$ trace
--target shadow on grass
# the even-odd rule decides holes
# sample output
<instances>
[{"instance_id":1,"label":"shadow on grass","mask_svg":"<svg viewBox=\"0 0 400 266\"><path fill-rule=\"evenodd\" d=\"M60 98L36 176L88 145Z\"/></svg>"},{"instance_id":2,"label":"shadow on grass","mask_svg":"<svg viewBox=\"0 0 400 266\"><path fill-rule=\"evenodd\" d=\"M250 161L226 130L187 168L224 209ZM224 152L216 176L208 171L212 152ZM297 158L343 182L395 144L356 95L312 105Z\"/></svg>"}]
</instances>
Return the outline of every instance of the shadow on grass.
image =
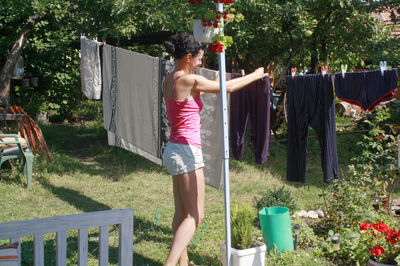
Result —
<instances>
[{"instance_id":1,"label":"shadow on grass","mask_svg":"<svg viewBox=\"0 0 400 266\"><path fill-rule=\"evenodd\" d=\"M138 244L143 241L147 242L160 243L167 244L169 247L172 243L173 238L171 226L157 225L147 219L140 217L135 217L134 224L134 244ZM203 255L191 250L190 246L188 249L190 259L197 264L204 265L215 265L216 258L208 256ZM149 265L147 264L156 265L162 265L162 263L151 261L141 258L139 254L134 253L134 265Z\"/></svg>"},{"instance_id":2,"label":"shadow on grass","mask_svg":"<svg viewBox=\"0 0 400 266\"><path fill-rule=\"evenodd\" d=\"M46 139L47 144L53 155L55 160L52 164L46 159L41 160L38 164L37 169L60 175L67 173L73 174L79 172L91 175L97 175L110 180L117 181L126 175L140 171L145 172L155 171L160 172L165 171L164 168L142 157L120 148L108 146L106 131L99 125L88 127L81 127L78 125L59 125L54 125L41 126Z\"/></svg>"},{"instance_id":3,"label":"shadow on grass","mask_svg":"<svg viewBox=\"0 0 400 266\"><path fill-rule=\"evenodd\" d=\"M217 265L222 263L219 263L219 258L218 258L207 256L196 254L198 253L188 251L188 255L191 261L192 261L197 265ZM218 264L217 262L218 260Z\"/></svg>"},{"instance_id":4,"label":"shadow on grass","mask_svg":"<svg viewBox=\"0 0 400 266\"><path fill-rule=\"evenodd\" d=\"M112 208L100 202L94 200L82 194L78 191L63 187L57 187L51 184L44 179L40 179L39 182L43 187L52 193L58 198L68 203L78 209L84 212L88 212L106 210L110 210Z\"/></svg>"},{"instance_id":5,"label":"shadow on grass","mask_svg":"<svg viewBox=\"0 0 400 266\"><path fill-rule=\"evenodd\" d=\"M0 171L0 181L1 183L10 184L21 185L26 187L27 189L27 179L23 174L23 168L18 161L18 167L15 167L15 164L13 164L13 168L10 167L7 162L4 162Z\"/></svg>"}]
</instances>

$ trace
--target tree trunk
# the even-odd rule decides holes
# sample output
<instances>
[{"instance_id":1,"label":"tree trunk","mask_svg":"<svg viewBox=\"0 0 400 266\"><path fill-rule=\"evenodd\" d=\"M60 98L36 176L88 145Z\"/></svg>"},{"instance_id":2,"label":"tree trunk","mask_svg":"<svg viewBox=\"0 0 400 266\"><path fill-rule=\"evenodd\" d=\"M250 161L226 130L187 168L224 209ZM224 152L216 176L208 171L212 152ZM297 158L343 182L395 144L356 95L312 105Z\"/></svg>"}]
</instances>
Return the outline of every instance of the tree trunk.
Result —
<instances>
[{"instance_id":1,"label":"tree trunk","mask_svg":"<svg viewBox=\"0 0 400 266\"><path fill-rule=\"evenodd\" d=\"M29 18L28 22L24 25L19 36L19 37L12 47L11 52L7 55L7 59L0 73L0 104L5 107L3 111L7 112L10 102L9 104L10 83L13 71L15 67L17 61L28 38L29 34L35 25L42 17L42 15L36 14Z\"/></svg>"},{"instance_id":2,"label":"tree trunk","mask_svg":"<svg viewBox=\"0 0 400 266\"><path fill-rule=\"evenodd\" d=\"M312 50L310 66L310 74L315 74L317 73L318 63L318 59L317 42L316 37L313 35L314 38L312 42Z\"/></svg>"}]
</instances>

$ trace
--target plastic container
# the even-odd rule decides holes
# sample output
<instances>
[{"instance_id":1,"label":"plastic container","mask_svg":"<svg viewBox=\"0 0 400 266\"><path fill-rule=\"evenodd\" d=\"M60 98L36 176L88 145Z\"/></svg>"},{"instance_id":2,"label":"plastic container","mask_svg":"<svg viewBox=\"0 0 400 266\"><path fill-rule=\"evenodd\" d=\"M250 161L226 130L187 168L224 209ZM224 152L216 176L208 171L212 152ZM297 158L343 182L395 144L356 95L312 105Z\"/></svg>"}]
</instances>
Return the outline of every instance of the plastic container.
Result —
<instances>
[{"instance_id":1,"label":"plastic container","mask_svg":"<svg viewBox=\"0 0 400 266\"><path fill-rule=\"evenodd\" d=\"M268 251L273 251L276 249L278 253L288 250L292 252L294 248L292 230L289 212L289 209L285 207L271 207L267 208L260 209L259 213L260 223L264 241L266 243Z\"/></svg>"},{"instance_id":2,"label":"plastic container","mask_svg":"<svg viewBox=\"0 0 400 266\"><path fill-rule=\"evenodd\" d=\"M265 257L266 245L262 242L257 240L255 241L258 246L247 249L239 250L232 247L231 250L231 266L261 266L265 265ZM227 266L226 257L226 245L223 241L220 246L222 252L221 257L222 255L222 265Z\"/></svg>"},{"instance_id":3,"label":"plastic container","mask_svg":"<svg viewBox=\"0 0 400 266\"><path fill-rule=\"evenodd\" d=\"M193 34L196 41L201 42L208 43L212 43L212 38L217 34L218 34L219 29L212 26L203 26L203 24L201 20L196 20L193 20Z\"/></svg>"}]
</instances>

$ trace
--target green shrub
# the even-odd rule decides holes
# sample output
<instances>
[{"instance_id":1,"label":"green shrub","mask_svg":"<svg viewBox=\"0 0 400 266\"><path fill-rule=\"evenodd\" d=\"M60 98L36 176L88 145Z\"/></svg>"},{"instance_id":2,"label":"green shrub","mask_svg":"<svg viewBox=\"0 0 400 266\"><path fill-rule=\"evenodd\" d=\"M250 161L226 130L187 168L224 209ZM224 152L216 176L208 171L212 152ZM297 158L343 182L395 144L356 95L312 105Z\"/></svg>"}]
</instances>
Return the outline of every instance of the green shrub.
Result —
<instances>
[{"instance_id":1,"label":"green shrub","mask_svg":"<svg viewBox=\"0 0 400 266\"><path fill-rule=\"evenodd\" d=\"M243 204L233 204L231 210L231 235L232 247L239 249L246 249L251 247L252 245L253 222L255 218L255 211L248 202Z\"/></svg>"},{"instance_id":2,"label":"green shrub","mask_svg":"<svg viewBox=\"0 0 400 266\"><path fill-rule=\"evenodd\" d=\"M271 207L278 206L287 207L292 214L297 208L296 203L295 203L290 190L288 190L283 186L277 189L267 189L267 191L263 193L259 199L255 199L256 203L256 207L258 211L264 208L265 207Z\"/></svg>"},{"instance_id":3,"label":"green shrub","mask_svg":"<svg viewBox=\"0 0 400 266\"><path fill-rule=\"evenodd\" d=\"M264 265L271 266L276 266L299 265L316 266L327 265L331 265L323 258L312 252L301 250L297 250L291 252L289 251L276 254L270 253L266 258L266 264Z\"/></svg>"},{"instance_id":4,"label":"green shrub","mask_svg":"<svg viewBox=\"0 0 400 266\"><path fill-rule=\"evenodd\" d=\"M321 239L317 236L315 234L313 230L303 219L298 217L294 217L292 220L292 227L296 224L300 225L300 228L296 230L292 230L293 232L293 239L295 240L297 234L297 240L296 249L300 249L313 248L317 246L321 241L323 239Z\"/></svg>"},{"instance_id":5,"label":"green shrub","mask_svg":"<svg viewBox=\"0 0 400 266\"><path fill-rule=\"evenodd\" d=\"M354 176L370 180L367 184L369 189L375 193L374 198L379 199L386 199L390 202L397 186L399 185L399 179L400 171L397 166L398 144L400 140L400 130L398 126L399 112L400 108L393 106L392 108L384 107L378 107L369 115L365 121L369 126L369 132L358 144L362 149L361 154L357 154L352 160L356 163L352 168L352 172Z\"/></svg>"},{"instance_id":6,"label":"green shrub","mask_svg":"<svg viewBox=\"0 0 400 266\"><path fill-rule=\"evenodd\" d=\"M320 227L326 229L325 234L328 230L332 230L336 232L341 228L358 228L359 224L370 216L373 211L372 204L372 193L364 184L363 178L347 177L346 178L335 180L331 182L321 195L323 199L323 209L325 214L325 218L320 220Z\"/></svg>"}]
</instances>

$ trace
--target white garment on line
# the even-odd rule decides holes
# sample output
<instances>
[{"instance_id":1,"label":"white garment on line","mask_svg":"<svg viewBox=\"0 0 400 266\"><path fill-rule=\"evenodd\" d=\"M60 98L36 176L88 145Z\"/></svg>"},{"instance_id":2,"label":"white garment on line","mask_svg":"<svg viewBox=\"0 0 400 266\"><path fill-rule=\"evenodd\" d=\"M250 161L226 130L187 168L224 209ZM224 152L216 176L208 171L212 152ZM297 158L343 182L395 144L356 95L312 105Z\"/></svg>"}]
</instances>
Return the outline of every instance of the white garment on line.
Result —
<instances>
[{"instance_id":1,"label":"white garment on line","mask_svg":"<svg viewBox=\"0 0 400 266\"><path fill-rule=\"evenodd\" d=\"M83 93L87 98L96 100L100 99L101 95L101 89L102 85L101 72L100 58L99 49L102 44L96 41L90 40L85 37L86 36L81 36L80 42L81 48L81 88Z\"/></svg>"}]
</instances>

